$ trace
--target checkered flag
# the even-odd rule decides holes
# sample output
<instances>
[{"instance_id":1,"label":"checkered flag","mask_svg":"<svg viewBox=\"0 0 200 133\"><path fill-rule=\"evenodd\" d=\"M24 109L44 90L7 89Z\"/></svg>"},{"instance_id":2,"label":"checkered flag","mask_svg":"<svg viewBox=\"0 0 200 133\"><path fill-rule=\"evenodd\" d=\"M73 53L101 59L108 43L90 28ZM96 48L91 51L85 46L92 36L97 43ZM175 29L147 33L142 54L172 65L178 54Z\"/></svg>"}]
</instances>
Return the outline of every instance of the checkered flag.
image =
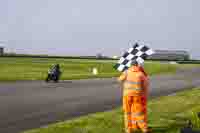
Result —
<instances>
[{"instance_id":1,"label":"checkered flag","mask_svg":"<svg viewBox=\"0 0 200 133\"><path fill-rule=\"evenodd\" d=\"M121 72L125 71L126 70L130 67L131 67L132 61L135 61L140 64L140 63L144 63L144 60L150 55L154 54L154 51L148 47L144 45L139 45L137 42L133 47L129 48L129 50L125 52L118 62L114 67L116 69Z\"/></svg>"}]
</instances>

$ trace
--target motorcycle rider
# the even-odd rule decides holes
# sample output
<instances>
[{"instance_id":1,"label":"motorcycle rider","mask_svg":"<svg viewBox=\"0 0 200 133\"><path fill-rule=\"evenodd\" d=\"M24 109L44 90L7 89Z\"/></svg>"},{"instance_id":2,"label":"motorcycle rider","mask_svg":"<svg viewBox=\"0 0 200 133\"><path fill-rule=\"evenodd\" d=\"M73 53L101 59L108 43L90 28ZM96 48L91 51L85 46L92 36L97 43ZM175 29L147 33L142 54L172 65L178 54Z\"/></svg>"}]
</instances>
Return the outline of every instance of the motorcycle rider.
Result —
<instances>
[{"instance_id":1,"label":"motorcycle rider","mask_svg":"<svg viewBox=\"0 0 200 133\"><path fill-rule=\"evenodd\" d=\"M48 75L46 81L48 82L50 80L55 80L53 81L58 82L61 72L60 70L60 66L61 65L58 64L54 65L50 70L49 68Z\"/></svg>"}]
</instances>

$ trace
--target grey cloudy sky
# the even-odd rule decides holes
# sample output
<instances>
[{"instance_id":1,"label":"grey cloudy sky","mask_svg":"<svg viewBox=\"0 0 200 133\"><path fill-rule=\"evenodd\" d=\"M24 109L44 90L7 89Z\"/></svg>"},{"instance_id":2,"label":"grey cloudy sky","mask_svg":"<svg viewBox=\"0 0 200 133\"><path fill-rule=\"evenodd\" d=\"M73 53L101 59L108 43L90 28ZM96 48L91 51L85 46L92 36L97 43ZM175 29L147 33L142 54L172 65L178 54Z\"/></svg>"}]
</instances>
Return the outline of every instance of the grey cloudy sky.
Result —
<instances>
[{"instance_id":1,"label":"grey cloudy sky","mask_svg":"<svg viewBox=\"0 0 200 133\"><path fill-rule=\"evenodd\" d=\"M192 56L196 58L200 58L200 27L199 29L200 19L199 9L200 1L198 0L0 0L0 40L6 41L7 51L22 53L51 54L62 55L94 55L100 51L106 55L117 55L129 47L128 42L131 40L140 40L149 44L149 46L155 49L176 49L187 50L192 53Z\"/></svg>"}]
</instances>

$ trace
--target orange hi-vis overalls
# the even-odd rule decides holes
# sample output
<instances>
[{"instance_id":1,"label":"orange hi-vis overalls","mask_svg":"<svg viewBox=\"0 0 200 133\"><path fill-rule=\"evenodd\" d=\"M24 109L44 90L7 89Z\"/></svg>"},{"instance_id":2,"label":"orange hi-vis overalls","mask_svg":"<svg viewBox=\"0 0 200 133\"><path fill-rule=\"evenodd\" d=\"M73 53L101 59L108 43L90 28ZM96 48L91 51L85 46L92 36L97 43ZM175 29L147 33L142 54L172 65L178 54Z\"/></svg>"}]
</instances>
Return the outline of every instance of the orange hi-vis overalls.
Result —
<instances>
[{"instance_id":1,"label":"orange hi-vis overalls","mask_svg":"<svg viewBox=\"0 0 200 133\"><path fill-rule=\"evenodd\" d=\"M147 75L144 71L142 67L138 66L132 66L120 76L118 80L121 81L123 81L123 108L124 114L125 130L126 128L127 132L131 132L131 130L141 129L144 133L148 132L147 119L147 99L148 83L148 79Z\"/></svg>"}]
</instances>

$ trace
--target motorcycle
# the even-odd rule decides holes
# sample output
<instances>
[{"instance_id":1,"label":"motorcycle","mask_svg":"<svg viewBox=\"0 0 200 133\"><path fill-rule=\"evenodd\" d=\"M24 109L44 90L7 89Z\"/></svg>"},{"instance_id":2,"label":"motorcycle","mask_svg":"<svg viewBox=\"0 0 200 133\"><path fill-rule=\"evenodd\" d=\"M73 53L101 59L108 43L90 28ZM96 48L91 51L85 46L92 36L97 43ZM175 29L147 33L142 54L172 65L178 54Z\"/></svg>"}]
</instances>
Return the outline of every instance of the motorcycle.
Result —
<instances>
[{"instance_id":1,"label":"motorcycle","mask_svg":"<svg viewBox=\"0 0 200 133\"><path fill-rule=\"evenodd\" d=\"M46 78L45 81L48 82L52 80L55 82L58 82L60 78L61 73L59 67L55 66L55 67L52 68L54 69L49 70Z\"/></svg>"}]
</instances>

